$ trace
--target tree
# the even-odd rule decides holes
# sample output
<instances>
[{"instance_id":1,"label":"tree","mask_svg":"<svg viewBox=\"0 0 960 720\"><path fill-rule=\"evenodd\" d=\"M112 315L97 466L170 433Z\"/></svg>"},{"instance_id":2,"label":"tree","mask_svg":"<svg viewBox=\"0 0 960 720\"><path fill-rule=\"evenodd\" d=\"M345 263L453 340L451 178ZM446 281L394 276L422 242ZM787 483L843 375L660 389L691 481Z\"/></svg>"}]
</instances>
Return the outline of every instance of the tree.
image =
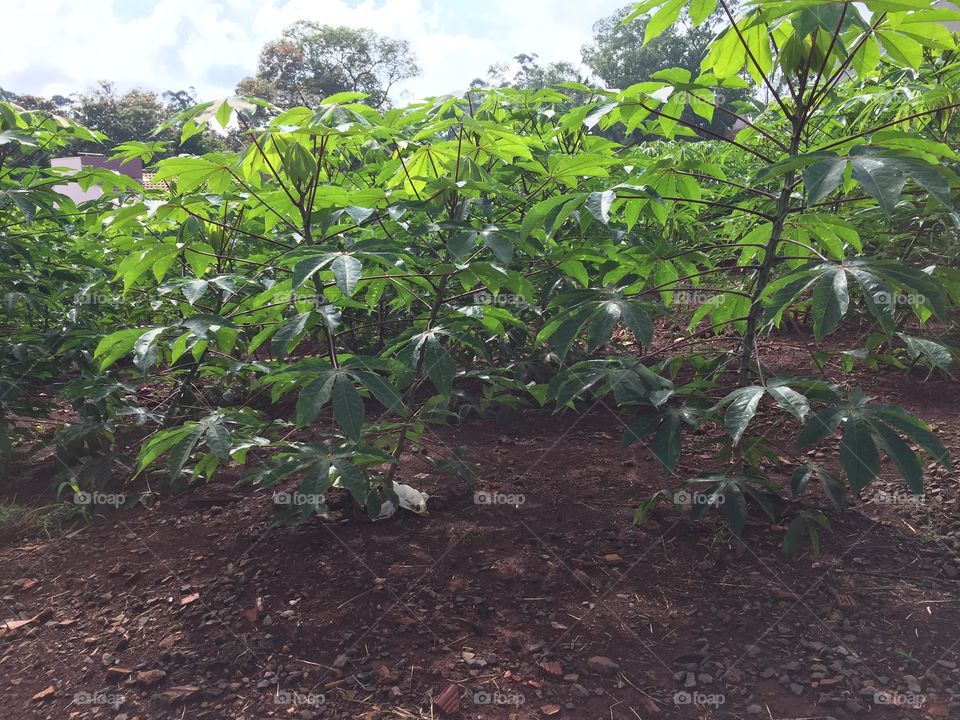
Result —
<instances>
[{"instance_id":1,"label":"tree","mask_svg":"<svg viewBox=\"0 0 960 720\"><path fill-rule=\"evenodd\" d=\"M154 92L137 89L130 90L122 95L116 92L112 83L107 81L101 81L96 88L89 92L76 94L71 114L76 121L87 128L98 130L106 135L113 144L134 140L138 141L147 139L155 128L164 120L168 111ZM84 146L78 149L92 151L101 151L101 146Z\"/></svg>"},{"instance_id":2,"label":"tree","mask_svg":"<svg viewBox=\"0 0 960 720\"><path fill-rule=\"evenodd\" d=\"M538 55L522 53L512 59L519 66L511 79L509 75L512 68L510 63L503 62L495 63L488 68L486 82L479 77L470 83L472 88L487 86L500 87L512 87L517 89L536 90L566 82L585 82L583 75L572 63L564 61L550 63L542 67L538 62Z\"/></svg>"},{"instance_id":3,"label":"tree","mask_svg":"<svg viewBox=\"0 0 960 720\"><path fill-rule=\"evenodd\" d=\"M695 27L687 18L669 27L645 45L644 41L650 16L644 15L627 24L623 22L633 8L628 6L594 24L594 44L582 47L582 60L609 88L625 89L637 83L650 81L657 72L670 68L679 68L689 71L693 79L700 75L700 66L719 23L709 20ZM732 114L718 112L706 129L713 133L722 134L735 123ZM745 99L745 92L726 88L715 95L717 104L724 106ZM694 115L689 107L685 107L682 117L686 122L693 122Z\"/></svg>"},{"instance_id":4,"label":"tree","mask_svg":"<svg viewBox=\"0 0 960 720\"><path fill-rule=\"evenodd\" d=\"M266 43L261 52L256 76L242 79L237 86L238 94L260 96L282 107L316 103L323 98L342 92L354 91L367 93L366 103L379 109L389 104L389 92L396 83L418 75L419 68L407 42L384 37L370 30L318 24L310 21L299 21L285 30L281 38Z\"/></svg>"},{"instance_id":5,"label":"tree","mask_svg":"<svg viewBox=\"0 0 960 720\"><path fill-rule=\"evenodd\" d=\"M649 17L643 16L633 23L623 24L632 7L628 6L593 24L594 43L582 47L582 60L598 78L611 88L624 89L634 84L650 80L655 72L666 68L677 67L689 70L695 76L699 74L700 63L713 36L713 31L707 23L698 27L675 25L670 27L648 44L643 44Z\"/></svg>"}]
</instances>

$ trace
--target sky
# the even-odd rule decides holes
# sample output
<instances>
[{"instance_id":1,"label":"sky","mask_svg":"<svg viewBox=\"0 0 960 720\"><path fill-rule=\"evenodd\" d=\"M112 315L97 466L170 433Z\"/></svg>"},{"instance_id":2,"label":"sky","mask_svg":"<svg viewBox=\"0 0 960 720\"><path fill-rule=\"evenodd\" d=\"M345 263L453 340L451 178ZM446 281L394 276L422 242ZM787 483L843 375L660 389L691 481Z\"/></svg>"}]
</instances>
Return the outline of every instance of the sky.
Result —
<instances>
[{"instance_id":1,"label":"sky","mask_svg":"<svg viewBox=\"0 0 960 720\"><path fill-rule=\"evenodd\" d=\"M465 90L473 78L485 76L488 66L521 53L537 53L541 63L562 60L580 62L580 47L592 39L592 23L628 4L631 0L3 0L5 33L0 48L0 87L20 94L65 95L94 86L98 80L112 80L120 90L136 87L157 91L196 88L200 101L231 95L238 79L253 74L262 43L278 36L285 27L299 19L369 28L383 35L408 40L422 70L421 75L400 85L392 98L400 102Z\"/></svg>"}]
</instances>

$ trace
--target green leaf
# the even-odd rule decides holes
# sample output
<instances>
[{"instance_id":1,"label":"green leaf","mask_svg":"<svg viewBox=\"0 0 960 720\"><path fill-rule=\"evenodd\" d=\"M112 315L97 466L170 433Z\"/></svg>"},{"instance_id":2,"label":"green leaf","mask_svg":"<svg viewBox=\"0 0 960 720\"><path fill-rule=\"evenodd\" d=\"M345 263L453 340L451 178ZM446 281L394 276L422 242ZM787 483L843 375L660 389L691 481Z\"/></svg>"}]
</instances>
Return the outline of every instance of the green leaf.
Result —
<instances>
[{"instance_id":1,"label":"green leaf","mask_svg":"<svg viewBox=\"0 0 960 720\"><path fill-rule=\"evenodd\" d=\"M901 333L895 333L906 345L908 354L912 360L920 358L932 368L936 368L949 375L954 363L954 357L947 347L934 341L923 338L911 336Z\"/></svg>"},{"instance_id":2,"label":"green leaf","mask_svg":"<svg viewBox=\"0 0 960 720\"><path fill-rule=\"evenodd\" d=\"M200 279L189 281L182 286L182 292L189 305L193 305L205 292L208 286L208 281Z\"/></svg>"},{"instance_id":3,"label":"green leaf","mask_svg":"<svg viewBox=\"0 0 960 720\"><path fill-rule=\"evenodd\" d=\"M207 447L220 461L225 462L229 461L232 447L232 440L230 431L223 425L218 423L210 426L206 431L204 438Z\"/></svg>"},{"instance_id":4,"label":"green leaf","mask_svg":"<svg viewBox=\"0 0 960 720\"><path fill-rule=\"evenodd\" d=\"M739 443L750 421L755 415L759 402L765 391L762 386L752 386L738 389L729 394L723 401L731 401L724 415L724 424L731 436L735 445Z\"/></svg>"},{"instance_id":5,"label":"green leaf","mask_svg":"<svg viewBox=\"0 0 960 720\"><path fill-rule=\"evenodd\" d=\"M878 201L882 210L887 216L891 216L902 192L906 179L902 172L896 167L895 163L886 158L867 156L856 156L850 158L853 178L860 183L864 190Z\"/></svg>"},{"instance_id":6,"label":"green leaf","mask_svg":"<svg viewBox=\"0 0 960 720\"><path fill-rule=\"evenodd\" d=\"M740 536L745 526L748 514L746 499L738 486L732 483L726 483L724 487L723 494L724 499L723 506L724 514L731 528L735 535Z\"/></svg>"},{"instance_id":7,"label":"green leaf","mask_svg":"<svg viewBox=\"0 0 960 720\"><path fill-rule=\"evenodd\" d=\"M593 192L588 195L585 205L592 216L605 225L608 224L610 216L610 209L614 200L616 199L616 193L612 189L600 192Z\"/></svg>"},{"instance_id":8,"label":"green leaf","mask_svg":"<svg viewBox=\"0 0 960 720\"><path fill-rule=\"evenodd\" d=\"M877 474L879 470L880 461L876 446L871 435L869 427L866 423L856 418L850 418L845 422L843 434L840 446L840 462L846 473L849 482L855 494L859 494Z\"/></svg>"},{"instance_id":9,"label":"green leaf","mask_svg":"<svg viewBox=\"0 0 960 720\"><path fill-rule=\"evenodd\" d=\"M336 256L329 254L325 254L320 256L307 258L298 262L294 268L292 279L292 289L295 290L300 287L319 270L331 263Z\"/></svg>"},{"instance_id":10,"label":"green leaf","mask_svg":"<svg viewBox=\"0 0 960 720\"><path fill-rule=\"evenodd\" d=\"M924 490L923 469L919 458L901 438L896 432L881 422L876 422L870 424L876 434L875 440L886 455L892 459L911 491L916 495L922 495Z\"/></svg>"},{"instance_id":11,"label":"green leaf","mask_svg":"<svg viewBox=\"0 0 960 720\"><path fill-rule=\"evenodd\" d=\"M506 265L509 265L513 252L513 243L502 234L492 230L485 230L480 233L481 239L485 247L489 248L500 261Z\"/></svg>"},{"instance_id":12,"label":"green leaf","mask_svg":"<svg viewBox=\"0 0 960 720\"><path fill-rule=\"evenodd\" d=\"M334 377L331 395L334 418L337 423L350 439L356 441L360 440L364 416L364 410L362 398L348 377L341 373L336 373Z\"/></svg>"},{"instance_id":13,"label":"green leaf","mask_svg":"<svg viewBox=\"0 0 960 720\"><path fill-rule=\"evenodd\" d=\"M345 254L338 254L331 263L331 269L333 273L337 287L348 296L352 296L361 277L362 267L362 263L357 259L351 255Z\"/></svg>"},{"instance_id":14,"label":"green leaf","mask_svg":"<svg viewBox=\"0 0 960 720\"><path fill-rule=\"evenodd\" d=\"M794 497L801 495L813 473L813 469L806 465L802 465L794 469L790 479L791 487L791 491Z\"/></svg>"},{"instance_id":15,"label":"green leaf","mask_svg":"<svg viewBox=\"0 0 960 720\"><path fill-rule=\"evenodd\" d=\"M349 462L337 461L336 465L336 469L340 474L340 483L344 489L348 491L358 505L363 507L370 492L370 482L366 473Z\"/></svg>"},{"instance_id":16,"label":"green leaf","mask_svg":"<svg viewBox=\"0 0 960 720\"><path fill-rule=\"evenodd\" d=\"M398 392L389 382L378 375L371 372L350 370L351 374L385 407L392 412L400 414L406 414L406 409Z\"/></svg>"},{"instance_id":17,"label":"green leaf","mask_svg":"<svg viewBox=\"0 0 960 720\"><path fill-rule=\"evenodd\" d=\"M643 44L644 46L659 35L668 28L676 23L680 13L686 3L686 0L667 0L649 20L646 27Z\"/></svg>"},{"instance_id":18,"label":"green leaf","mask_svg":"<svg viewBox=\"0 0 960 720\"><path fill-rule=\"evenodd\" d=\"M271 340L271 349L278 359L282 360L295 346L295 340L304 330L311 313L308 311L296 315L290 318L277 332Z\"/></svg>"},{"instance_id":19,"label":"green leaf","mask_svg":"<svg viewBox=\"0 0 960 720\"><path fill-rule=\"evenodd\" d=\"M600 304L591 316L590 323L588 327L588 349L593 350L609 341L614 327L620 318L621 313L619 304L615 301L609 301Z\"/></svg>"},{"instance_id":20,"label":"green leaf","mask_svg":"<svg viewBox=\"0 0 960 720\"><path fill-rule=\"evenodd\" d=\"M891 406L872 406L869 411L870 416L895 428L926 451L936 462L948 469L952 469L950 454L925 423L907 413L899 407Z\"/></svg>"},{"instance_id":21,"label":"green leaf","mask_svg":"<svg viewBox=\"0 0 960 720\"><path fill-rule=\"evenodd\" d=\"M451 236L447 242L447 249L451 256L455 260L459 260L472 252L476 245L477 231L462 231Z\"/></svg>"},{"instance_id":22,"label":"green leaf","mask_svg":"<svg viewBox=\"0 0 960 720\"><path fill-rule=\"evenodd\" d=\"M789 387L785 385L776 385L768 384L767 389L769 393L776 401L780 407L788 412L800 421L804 421L810 410L809 402L805 396Z\"/></svg>"},{"instance_id":23,"label":"green leaf","mask_svg":"<svg viewBox=\"0 0 960 720\"><path fill-rule=\"evenodd\" d=\"M651 319L644 309L642 309L639 305L628 302L620 302L619 304L621 315L621 320L633 333L638 344L645 347L651 343L653 335L653 324Z\"/></svg>"},{"instance_id":24,"label":"green leaf","mask_svg":"<svg viewBox=\"0 0 960 720\"><path fill-rule=\"evenodd\" d=\"M328 370L304 386L299 395L296 408L296 424L300 427L312 424L316 419L324 406L329 401L336 374Z\"/></svg>"},{"instance_id":25,"label":"green leaf","mask_svg":"<svg viewBox=\"0 0 960 720\"><path fill-rule=\"evenodd\" d=\"M831 272L825 273L814 289L813 298L814 334L816 341L820 342L826 335L835 330L846 313L849 305L849 298L845 269L838 269Z\"/></svg>"},{"instance_id":26,"label":"green leaf","mask_svg":"<svg viewBox=\"0 0 960 720\"><path fill-rule=\"evenodd\" d=\"M715 11L717 4L717 0L691 0L689 11L690 17L695 28L700 25Z\"/></svg>"},{"instance_id":27,"label":"green leaf","mask_svg":"<svg viewBox=\"0 0 960 720\"><path fill-rule=\"evenodd\" d=\"M452 392L453 379L455 371L454 364L448 353L436 335L430 335L424 342L422 348L422 357L423 369L427 374L438 393L445 398L449 398Z\"/></svg>"},{"instance_id":28,"label":"green leaf","mask_svg":"<svg viewBox=\"0 0 960 720\"><path fill-rule=\"evenodd\" d=\"M845 157L817 161L803 170L803 182L807 190L809 206L817 203L836 189L843 179L844 172L849 162Z\"/></svg>"},{"instance_id":29,"label":"green leaf","mask_svg":"<svg viewBox=\"0 0 960 720\"><path fill-rule=\"evenodd\" d=\"M661 423L650 445L650 450L661 464L666 476L671 475L680 455L681 447L680 419L677 415L670 413Z\"/></svg>"},{"instance_id":30,"label":"green leaf","mask_svg":"<svg viewBox=\"0 0 960 720\"><path fill-rule=\"evenodd\" d=\"M803 429L796 439L796 446L800 449L816 444L833 434L843 418L844 414L841 409L834 407L820 408L809 415Z\"/></svg>"},{"instance_id":31,"label":"green leaf","mask_svg":"<svg viewBox=\"0 0 960 720\"><path fill-rule=\"evenodd\" d=\"M170 451L168 458L168 466L169 476L171 480L177 480L182 473L183 468L204 431L204 427L200 426L192 430L189 434L174 445Z\"/></svg>"}]
</instances>

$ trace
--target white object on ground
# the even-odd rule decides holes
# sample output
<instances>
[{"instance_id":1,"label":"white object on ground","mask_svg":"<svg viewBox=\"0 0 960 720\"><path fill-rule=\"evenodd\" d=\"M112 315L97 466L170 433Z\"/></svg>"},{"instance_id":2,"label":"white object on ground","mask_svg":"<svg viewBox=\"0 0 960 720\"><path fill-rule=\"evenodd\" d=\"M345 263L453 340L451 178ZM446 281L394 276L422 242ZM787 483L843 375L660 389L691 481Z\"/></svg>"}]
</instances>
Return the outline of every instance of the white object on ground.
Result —
<instances>
[{"instance_id":1,"label":"white object on ground","mask_svg":"<svg viewBox=\"0 0 960 720\"><path fill-rule=\"evenodd\" d=\"M429 498L428 493L419 491L408 485L400 483L394 483L393 488L397 495L401 508L424 516L428 514L426 505ZM386 519L393 516L396 512L396 507L393 502L388 500L383 502L380 513L376 520Z\"/></svg>"}]
</instances>

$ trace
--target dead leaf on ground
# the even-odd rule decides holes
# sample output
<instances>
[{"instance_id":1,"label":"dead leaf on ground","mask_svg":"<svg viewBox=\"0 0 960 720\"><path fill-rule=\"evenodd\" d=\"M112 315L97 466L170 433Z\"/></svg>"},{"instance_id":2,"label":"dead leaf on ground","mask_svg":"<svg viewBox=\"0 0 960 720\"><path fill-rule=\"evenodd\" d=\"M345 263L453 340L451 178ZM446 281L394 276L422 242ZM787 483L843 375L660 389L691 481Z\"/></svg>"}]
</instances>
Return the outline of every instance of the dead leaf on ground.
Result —
<instances>
[{"instance_id":1,"label":"dead leaf on ground","mask_svg":"<svg viewBox=\"0 0 960 720\"><path fill-rule=\"evenodd\" d=\"M540 710L544 715L548 716L552 716L557 714L561 711L561 707L559 705L552 704L541 706Z\"/></svg>"},{"instance_id":2,"label":"dead leaf on ground","mask_svg":"<svg viewBox=\"0 0 960 720\"><path fill-rule=\"evenodd\" d=\"M201 594L197 593L194 593L189 595L185 596L180 599L180 605L183 606L190 604L198 600Z\"/></svg>"},{"instance_id":3,"label":"dead leaf on ground","mask_svg":"<svg viewBox=\"0 0 960 720\"><path fill-rule=\"evenodd\" d=\"M44 689L38 692L32 697L32 701L41 701L46 699L53 695L55 688L52 684Z\"/></svg>"},{"instance_id":4,"label":"dead leaf on ground","mask_svg":"<svg viewBox=\"0 0 960 720\"><path fill-rule=\"evenodd\" d=\"M437 696L435 697L433 702L436 707L441 710L444 714L451 715L455 714L459 709L460 694L458 686L454 684L450 684Z\"/></svg>"},{"instance_id":5,"label":"dead leaf on ground","mask_svg":"<svg viewBox=\"0 0 960 720\"><path fill-rule=\"evenodd\" d=\"M835 596L835 602L838 607L845 609L853 609L857 607L857 603L855 599L852 595L844 593L840 593Z\"/></svg>"},{"instance_id":6,"label":"dead leaf on ground","mask_svg":"<svg viewBox=\"0 0 960 720\"><path fill-rule=\"evenodd\" d=\"M563 672L561 664L556 661L552 661L542 660L539 664L542 669L548 673L555 676L562 676Z\"/></svg>"}]
</instances>

